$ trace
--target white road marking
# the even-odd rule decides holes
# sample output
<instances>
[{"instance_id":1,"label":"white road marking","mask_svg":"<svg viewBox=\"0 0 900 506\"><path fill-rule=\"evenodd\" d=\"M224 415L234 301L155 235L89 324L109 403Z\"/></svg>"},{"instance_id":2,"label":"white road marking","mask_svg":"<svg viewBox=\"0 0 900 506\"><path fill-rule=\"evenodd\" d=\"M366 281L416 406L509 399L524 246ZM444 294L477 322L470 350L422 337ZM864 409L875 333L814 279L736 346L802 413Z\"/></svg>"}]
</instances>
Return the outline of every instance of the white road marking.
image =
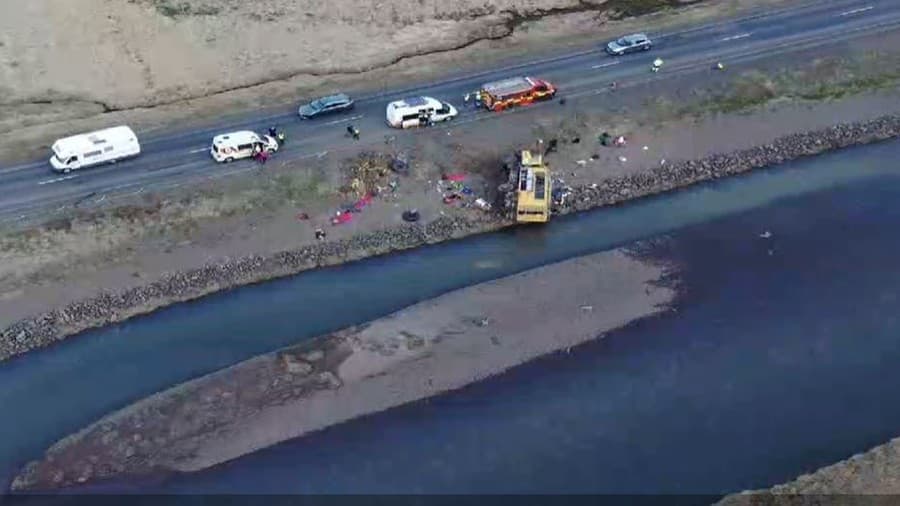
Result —
<instances>
[{"instance_id":1,"label":"white road marking","mask_svg":"<svg viewBox=\"0 0 900 506\"><path fill-rule=\"evenodd\" d=\"M56 178L47 180L41 181L36 184L41 185L51 184L71 179L72 179L79 176L75 174L71 175Z\"/></svg>"},{"instance_id":2,"label":"white road marking","mask_svg":"<svg viewBox=\"0 0 900 506\"><path fill-rule=\"evenodd\" d=\"M732 36L726 37L719 40L723 42L734 40L745 38L750 36L752 34L748 32Z\"/></svg>"},{"instance_id":3,"label":"white road marking","mask_svg":"<svg viewBox=\"0 0 900 506\"><path fill-rule=\"evenodd\" d=\"M333 125L350 121L362 118L365 115L360 115L354 116L337 120L336 120L329 122L323 124L325 125Z\"/></svg>"},{"instance_id":4,"label":"white road marking","mask_svg":"<svg viewBox=\"0 0 900 506\"><path fill-rule=\"evenodd\" d=\"M201 152L206 151L210 148L207 147L202 147L204 148L200 148L192 150L188 152L190 154L197 153Z\"/></svg>"},{"instance_id":5,"label":"white road marking","mask_svg":"<svg viewBox=\"0 0 900 506\"><path fill-rule=\"evenodd\" d=\"M875 7L873 6L866 6L868 7L864 7L850 10L848 10L837 15L841 17L860 13L868 11L873 9Z\"/></svg>"},{"instance_id":6,"label":"white road marking","mask_svg":"<svg viewBox=\"0 0 900 506\"><path fill-rule=\"evenodd\" d=\"M618 61L609 62L592 66L591 69L596 69L603 68L615 65L620 63L620 61L616 60Z\"/></svg>"}]
</instances>

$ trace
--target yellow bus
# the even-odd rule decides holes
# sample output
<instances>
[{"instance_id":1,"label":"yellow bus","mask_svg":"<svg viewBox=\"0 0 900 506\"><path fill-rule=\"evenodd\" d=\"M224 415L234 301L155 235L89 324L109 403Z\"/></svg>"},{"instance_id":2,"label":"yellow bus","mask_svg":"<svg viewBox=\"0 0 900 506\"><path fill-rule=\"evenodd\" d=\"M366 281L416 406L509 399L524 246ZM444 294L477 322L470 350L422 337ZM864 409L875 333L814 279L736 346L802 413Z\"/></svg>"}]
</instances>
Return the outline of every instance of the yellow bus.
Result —
<instances>
[{"instance_id":1,"label":"yellow bus","mask_svg":"<svg viewBox=\"0 0 900 506\"><path fill-rule=\"evenodd\" d=\"M522 150L519 159L519 170L516 211L516 218L518 223L543 223L548 221L550 214L551 182L550 172L543 162L541 152L533 153L528 150Z\"/></svg>"}]
</instances>

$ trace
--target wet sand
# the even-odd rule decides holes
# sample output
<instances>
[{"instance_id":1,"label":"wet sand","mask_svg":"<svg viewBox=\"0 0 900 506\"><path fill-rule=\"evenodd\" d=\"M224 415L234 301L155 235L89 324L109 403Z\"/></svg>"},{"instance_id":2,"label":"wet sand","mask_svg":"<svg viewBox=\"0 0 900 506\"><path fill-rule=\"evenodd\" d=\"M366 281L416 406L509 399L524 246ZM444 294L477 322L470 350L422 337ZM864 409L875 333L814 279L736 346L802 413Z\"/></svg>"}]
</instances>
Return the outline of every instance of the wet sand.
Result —
<instances>
[{"instance_id":1,"label":"wet sand","mask_svg":"<svg viewBox=\"0 0 900 506\"><path fill-rule=\"evenodd\" d=\"M661 283L668 270L665 265L651 264L622 249L565 261L452 292L358 327L347 329L259 357L162 392L111 415L54 445L40 461L30 463L12 485L13 490L51 489L128 476L175 471L197 471L340 422L461 387L538 357L602 337L604 333L667 309L676 292L669 283Z\"/></svg>"}]
</instances>

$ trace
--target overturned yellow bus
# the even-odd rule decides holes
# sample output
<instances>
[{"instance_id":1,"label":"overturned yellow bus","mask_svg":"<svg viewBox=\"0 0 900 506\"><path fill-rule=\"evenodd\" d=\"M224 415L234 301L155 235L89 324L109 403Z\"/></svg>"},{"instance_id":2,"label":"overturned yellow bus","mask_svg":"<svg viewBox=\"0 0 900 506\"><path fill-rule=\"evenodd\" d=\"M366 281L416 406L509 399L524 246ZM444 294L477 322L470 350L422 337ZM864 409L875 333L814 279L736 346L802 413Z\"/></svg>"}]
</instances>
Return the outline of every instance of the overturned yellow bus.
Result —
<instances>
[{"instance_id":1,"label":"overturned yellow bus","mask_svg":"<svg viewBox=\"0 0 900 506\"><path fill-rule=\"evenodd\" d=\"M522 150L518 157L518 178L516 212L516 221L520 223L543 223L549 220L550 214L551 186L552 182L549 169L543 162L543 154L540 150L536 152L528 150Z\"/></svg>"}]
</instances>

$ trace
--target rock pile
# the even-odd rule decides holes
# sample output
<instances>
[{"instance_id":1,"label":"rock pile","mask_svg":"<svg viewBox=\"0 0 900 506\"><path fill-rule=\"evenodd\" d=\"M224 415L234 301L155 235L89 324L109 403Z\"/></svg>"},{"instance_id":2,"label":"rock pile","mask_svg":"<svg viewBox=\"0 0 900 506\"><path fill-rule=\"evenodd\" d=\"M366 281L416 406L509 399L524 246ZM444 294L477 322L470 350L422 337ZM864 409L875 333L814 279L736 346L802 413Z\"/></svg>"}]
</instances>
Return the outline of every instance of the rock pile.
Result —
<instances>
[{"instance_id":1,"label":"rock pile","mask_svg":"<svg viewBox=\"0 0 900 506\"><path fill-rule=\"evenodd\" d=\"M498 228L504 224L493 217L486 216L479 220L460 217L441 217L425 224L407 224L338 241L319 243L294 250L280 252L270 256L255 255L209 264L196 269L174 273L152 283L115 293L105 293L32 318L22 319L0 332L0 360L45 346L81 331L119 321L148 312L172 303L193 299L217 291L294 274L313 268L331 265L443 241Z\"/></svg>"},{"instance_id":2,"label":"rock pile","mask_svg":"<svg viewBox=\"0 0 900 506\"><path fill-rule=\"evenodd\" d=\"M105 325L173 303L199 297L216 291L293 274L312 268L330 265L498 229L509 224L515 193L515 174L510 174L510 180L499 187L501 208L506 210L506 217L484 215L480 220L457 217L443 217L428 223L408 224L339 241L322 243L268 256L252 256L215 263L193 270L175 273L153 283L116 293L106 293L36 317L19 321L0 332L0 360L49 344L86 329ZM838 125L822 130L785 136L772 143L728 154L716 154L700 160L680 162L597 184L572 188L561 204L555 206L554 212L560 214L587 210L739 173L834 149L900 137L900 116L891 115L865 122Z\"/></svg>"}]
</instances>

